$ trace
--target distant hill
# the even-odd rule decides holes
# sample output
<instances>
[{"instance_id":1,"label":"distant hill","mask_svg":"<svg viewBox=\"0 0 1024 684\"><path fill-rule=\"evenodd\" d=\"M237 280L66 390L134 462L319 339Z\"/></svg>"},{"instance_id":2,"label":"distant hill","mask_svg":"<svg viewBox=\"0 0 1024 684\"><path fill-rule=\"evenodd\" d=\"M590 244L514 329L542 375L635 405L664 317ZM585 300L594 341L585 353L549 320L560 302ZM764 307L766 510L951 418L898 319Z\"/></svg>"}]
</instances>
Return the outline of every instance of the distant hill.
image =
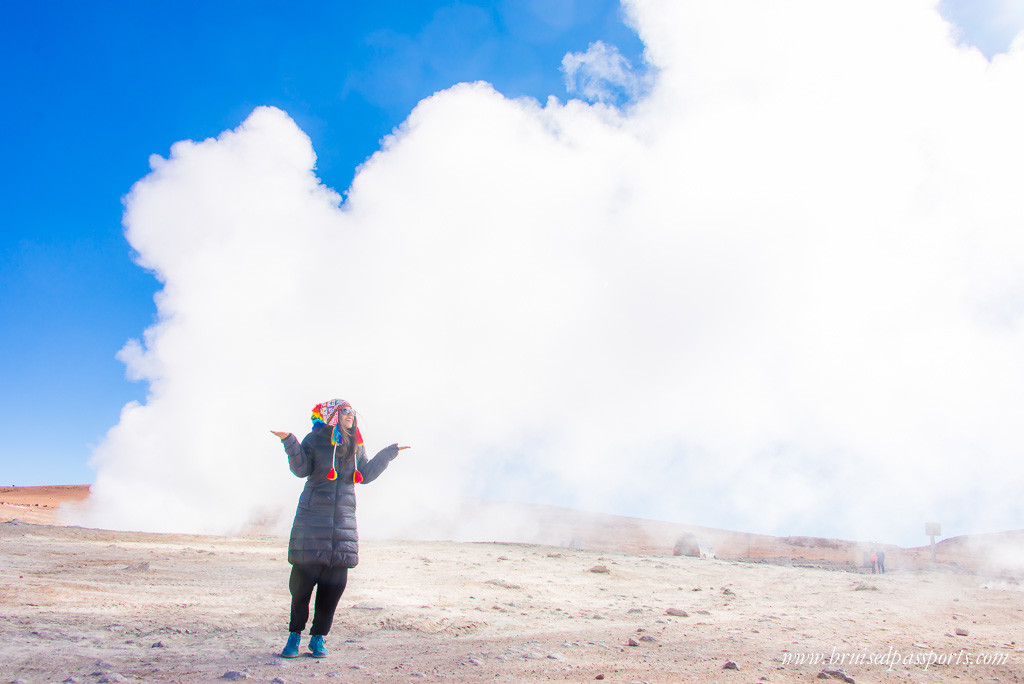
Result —
<instances>
[{"instance_id":1,"label":"distant hill","mask_svg":"<svg viewBox=\"0 0 1024 684\"><path fill-rule=\"evenodd\" d=\"M466 498L460 513L468 520L497 519L517 521L505 538L490 541L543 544L558 547L649 555L672 555L681 538L704 555L726 560L820 567L825 569L870 572L866 559L872 550L884 551L888 570L913 570L934 567L955 571L1024 578L1024 530L953 537L937 543L935 549L937 565L932 566L930 545L906 549L892 545L873 545L857 541L801 536L777 537L668 522L590 512L554 506ZM90 485L54 485L35 487L0 487L0 521L16 519L35 524L60 525L57 510L62 502L87 499Z\"/></svg>"}]
</instances>

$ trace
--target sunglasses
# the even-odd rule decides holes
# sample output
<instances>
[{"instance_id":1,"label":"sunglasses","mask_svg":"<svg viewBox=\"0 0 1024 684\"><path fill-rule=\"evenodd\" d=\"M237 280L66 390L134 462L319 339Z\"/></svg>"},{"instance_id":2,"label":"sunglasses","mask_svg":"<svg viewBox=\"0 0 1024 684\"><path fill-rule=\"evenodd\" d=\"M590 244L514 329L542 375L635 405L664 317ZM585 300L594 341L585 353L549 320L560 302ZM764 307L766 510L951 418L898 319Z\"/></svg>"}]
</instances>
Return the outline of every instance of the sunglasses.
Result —
<instances>
[{"instance_id":1,"label":"sunglasses","mask_svg":"<svg viewBox=\"0 0 1024 684\"><path fill-rule=\"evenodd\" d=\"M342 415L349 415L354 413L354 409L350 406L344 406L339 409L339 413Z\"/></svg>"}]
</instances>

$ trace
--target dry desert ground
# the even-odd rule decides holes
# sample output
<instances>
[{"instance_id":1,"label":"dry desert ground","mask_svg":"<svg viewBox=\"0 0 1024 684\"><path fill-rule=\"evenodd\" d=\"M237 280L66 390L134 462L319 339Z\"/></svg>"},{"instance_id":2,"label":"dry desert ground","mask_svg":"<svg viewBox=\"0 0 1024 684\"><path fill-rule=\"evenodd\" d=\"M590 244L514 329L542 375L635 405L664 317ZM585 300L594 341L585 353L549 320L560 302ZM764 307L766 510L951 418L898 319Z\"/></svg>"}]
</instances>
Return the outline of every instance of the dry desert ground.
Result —
<instances>
[{"instance_id":1,"label":"dry desert ground","mask_svg":"<svg viewBox=\"0 0 1024 684\"><path fill-rule=\"evenodd\" d=\"M265 535L228 537L107 531L55 525L58 502L87 496L87 487L0 489L0 682L226 681L244 679L266 682L593 682L811 682L821 678L859 682L1024 681L1024 594L1013 569L985 565L975 545L960 539L941 544L935 565L928 550L887 548L889 573L874 575L854 561L864 550L854 542L801 538L772 538L687 527L715 545L717 557L672 556L671 542L683 527L554 509L543 510L550 537L571 539L568 544L365 541L328 639L329 658L281 659L288 609L286 539ZM1019 534L989 538L988 543L1019 545Z\"/></svg>"}]
</instances>

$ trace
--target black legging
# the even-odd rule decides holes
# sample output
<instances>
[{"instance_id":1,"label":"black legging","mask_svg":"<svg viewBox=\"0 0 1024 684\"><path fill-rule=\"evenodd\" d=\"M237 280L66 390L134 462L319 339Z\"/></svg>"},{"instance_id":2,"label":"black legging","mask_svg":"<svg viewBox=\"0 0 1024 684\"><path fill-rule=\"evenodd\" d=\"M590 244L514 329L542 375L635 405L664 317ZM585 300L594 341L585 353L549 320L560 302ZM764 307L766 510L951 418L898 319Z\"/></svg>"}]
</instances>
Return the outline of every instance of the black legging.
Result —
<instances>
[{"instance_id":1,"label":"black legging","mask_svg":"<svg viewBox=\"0 0 1024 684\"><path fill-rule=\"evenodd\" d=\"M317 587L314 609L314 615L310 634L323 636L328 634L333 622L334 613L347 584L347 574L348 568L317 565L293 565L289 580L289 588L292 598L289 628L289 632L303 632L309 616L309 603L314 587Z\"/></svg>"}]
</instances>

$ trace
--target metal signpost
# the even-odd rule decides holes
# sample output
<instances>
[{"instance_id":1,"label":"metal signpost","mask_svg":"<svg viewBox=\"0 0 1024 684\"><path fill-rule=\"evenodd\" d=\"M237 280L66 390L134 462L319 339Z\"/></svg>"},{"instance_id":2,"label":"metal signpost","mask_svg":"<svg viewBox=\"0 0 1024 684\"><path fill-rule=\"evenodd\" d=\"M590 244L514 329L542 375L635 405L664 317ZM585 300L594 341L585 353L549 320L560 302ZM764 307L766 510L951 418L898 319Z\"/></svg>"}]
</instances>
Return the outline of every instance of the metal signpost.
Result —
<instances>
[{"instance_id":1,"label":"metal signpost","mask_svg":"<svg viewBox=\"0 0 1024 684\"><path fill-rule=\"evenodd\" d=\"M932 563L936 563L936 555L935 538L941 535L941 527L940 523L934 522L929 523L925 523L925 534L930 536L931 538Z\"/></svg>"}]
</instances>

